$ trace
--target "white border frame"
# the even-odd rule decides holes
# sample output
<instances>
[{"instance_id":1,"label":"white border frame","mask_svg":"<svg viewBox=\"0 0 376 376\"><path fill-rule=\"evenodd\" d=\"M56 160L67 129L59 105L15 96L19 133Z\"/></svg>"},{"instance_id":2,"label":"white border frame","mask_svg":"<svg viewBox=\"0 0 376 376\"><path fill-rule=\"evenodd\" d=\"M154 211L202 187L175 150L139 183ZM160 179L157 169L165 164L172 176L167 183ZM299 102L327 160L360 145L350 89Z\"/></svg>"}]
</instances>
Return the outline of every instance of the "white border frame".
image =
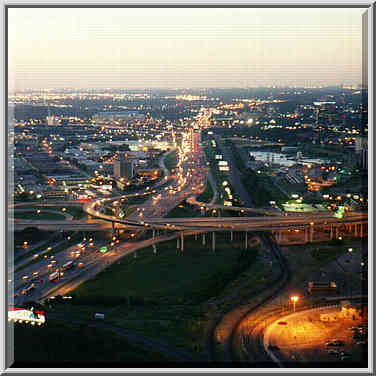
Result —
<instances>
[{"instance_id":1,"label":"white border frame","mask_svg":"<svg viewBox=\"0 0 376 376\"><path fill-rule=\"evenodd\" d=\"M5 50L5 5L33 6L32 5L46 6L50 5L55 6L61 5L66 6L70 5L74 6L85 5L83 6L98 5L109 6L114 5L125 6L136 5L142 7L162 5L199 6L211 5L246 6L272 7L293 6L301 7L308 6L320 7L339 6L344 7L349 6L368 7L368 118L369 124L374 124L373 106L374 92L373 62L374 52L374 30L373 19L375 12L375 3L368 1L341 1L337 0L328 2L324 0L312 1L275 1L266 0L262 2L254 2L247 0L238 0L234 3L211 0L203 2L199 0L182 1L166 0L164 2L149 0L132 1L116 0L107 3L93 0L76 2L72 0L61 1L41 0L37 2L12 0L8 1L1 0L2 4L2 17L4 26L1 31L3 45L1 62L2 66L3 90L1 94L1 107L5 122L5 100L6 96L5 92L7 76L6 77ZM374 358L372 352L371 343L373 344L373 332L370 332L371 341L369 341L369 361L368 368L355 369L337 368L320 368L318 372L318 368L287 368L283 369L267 368L250 369L228 368L160 368L156 369L144 368L115 368L111 369L83 368L67 368L61 369L35 368L31 369L16 368L12 369L7 368L5 356L5 336L1 345L1 371L8 373L110 373L132 373L136 374L143 373L195 373L199 372L206 373L315 373L349 373L353 374L366 373L373 373ZM369 184L371 188L369 192L369 213L370 217L369 228L373 227L373 181L374 177L372 168L374 132L370 125L368 136L371 142L368 158L369 174ZM373 272L374 260L373 253L369 251L369 257L372 261L372 271L369 270L368 289L373 292ZM2 332L3 334L7 324L6 306L2 306L1 315ZM8 189L2 185L2 205L3 213L7 214L7 203L5 199ZM373 326L374 301L371 293L368 303L371 308L369 312L369 318ZM373 250L373 229L369 232L368 244L369 250ZM6 296L7 286L4 277L1 282L5 298ZM1 166L5 171L6 163L4 153L1 154ZM5 244L5 222L2 228L2 238ZM3 266L6 265L4 251L2 260ZM6 243L2 249L6 249Z\"/></svg>"}]
</instances>

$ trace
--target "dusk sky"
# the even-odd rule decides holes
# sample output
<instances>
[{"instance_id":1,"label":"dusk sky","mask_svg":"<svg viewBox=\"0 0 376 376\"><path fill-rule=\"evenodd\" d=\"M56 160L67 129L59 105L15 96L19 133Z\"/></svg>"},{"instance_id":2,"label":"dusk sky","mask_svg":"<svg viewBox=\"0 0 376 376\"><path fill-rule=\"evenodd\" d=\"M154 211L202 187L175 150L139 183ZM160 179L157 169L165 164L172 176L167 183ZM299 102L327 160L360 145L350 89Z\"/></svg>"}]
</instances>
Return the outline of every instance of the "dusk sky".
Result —
<instances>
[{"instance_id":1,"label":"dusk sky","mask_svg":"<svg viewBox=\"0 0 376 376\"><path fill-rule=\"evenodd\" d=\"M9 90L70 87L77 88L122 88L127 89L162 88L247 87L281 85L297 86L351 84L361 84L362 46L362 15L366 9L272 9L243 8L239 9L157 9L109 9L24 9L10 8L9 13Z\"/></svg>"}]
</instances>

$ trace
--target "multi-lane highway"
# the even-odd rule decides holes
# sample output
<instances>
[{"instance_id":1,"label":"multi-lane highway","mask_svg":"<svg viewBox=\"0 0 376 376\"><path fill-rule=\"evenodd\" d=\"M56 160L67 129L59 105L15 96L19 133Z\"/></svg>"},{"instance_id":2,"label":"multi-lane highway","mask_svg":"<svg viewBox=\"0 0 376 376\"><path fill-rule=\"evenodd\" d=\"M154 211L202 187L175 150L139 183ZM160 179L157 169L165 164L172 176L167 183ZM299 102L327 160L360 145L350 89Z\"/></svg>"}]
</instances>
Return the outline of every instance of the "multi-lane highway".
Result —
<instances>
[{"instance_id":1,"label":"multi-lane highway","mask_svg":"<svg viewBox=\"0 0 376 376\"><path fill-rule=\"evenodd\" d=\"M165 218L166 214L181 202L187 199L191 203L201 205L193 197L204 190L207 177L207 171L200 143L200 134L191 130L184 134L181 146L177 149L179 158L174 175L162 181L153 187L131 195L126 195L96 200L83 206L84 211L95 219L83 221L37 221L17 220L13 222L17 229L33 226L44 229L75 230L87 231L110 230L115 223L117 228L126 228L134 231L139 230L163 229L168 230L170 235L162 237L154 237L145 241L129 242L117 239L117 243L109 253L101 254L98 250L100 243L90 246L78 256L80 260L76 260L71 248L56 255L54 259L45 258L14 274L14 281L17 303L24 300L25 296L19 293L31 284L30 279L33 273L38 273L38 280L43 279L42 283L33 282L36 288L29 293L31 298L37 299L55 292L51 292L51 283L53 283L54 290L64 282L64 287L61 291L65 293L74 288L79 281L85 280L116 260L136 250L179 235L190 232L227 231L271 231L295 228L313 228L319 226L339 225L357 223L367 223L367 213L348 212L342 219L334 217L332 213L325 212L290 215L246 217L210 217L188 218ZM115 210L125 202L130 197L143 196L151 195L149 199L138 205L137 210L125 218L121 218L117 215L111 215L105 214L104 206ZM73 258L76 262L77 266L71 270L65 272L60 280L54 282L46 282L53 269L47 265L56 260L55 269ZM279 212L270 212L260 211L250 208L233 208L233 210L255 211L259 214L282 214ZM76 277L75 282L66 283L68 278ZM83 263L82 267L78 268L78 262ZM25 282L23 276L29 277ZM205 205L209 207L220 207Z\"/></svg>"},{"instance_id":2,"label":"multi-lane highway","mask_svg":"<svg viewBox=\"0 0 376 376\"><path fill-rule=\"evenodd\" d=\"M198 194L203 190L205 179L204 161L199 146L199 135L190 131L183 139L182 146L178 149L179 159L175 174L171 177L167 177L159 183L138 193L98 200L84 206L85 211L93 217L99 217L101 220L35 221L17 219L10 223L18 229L32 226L47 229L91 231L100 230L111 230L114 217L102 213L103 206L116 207L132 197L152 196L143 203L138 205L138 210L129 216L123 224L116 223L117 228L126 228L140 231L146 227L143 218L155 218L165 215L182 201L193 194ZM29 299L38 300L54 294L62 294L71 290L113 262L137 250L174 238L180 234L172 234L139 241L135 241L137 231L133 231L132 241L116 240L110 250L105 253L99 252L99 248L106 244L103 242L86 240L85 249L75 246L51 256L43 255L13 274L9 274L9 287L10 293L13 287L15 292L11 294L18 305ZM74 260L74 267L65 271L60 268L70 260ZM57 273L58 277L52 281L48 281L52 273ZM165 226L156 226L160 228L168 228ZM117 218L117 222L122 221Z\"/></svg>"}]
</instances>

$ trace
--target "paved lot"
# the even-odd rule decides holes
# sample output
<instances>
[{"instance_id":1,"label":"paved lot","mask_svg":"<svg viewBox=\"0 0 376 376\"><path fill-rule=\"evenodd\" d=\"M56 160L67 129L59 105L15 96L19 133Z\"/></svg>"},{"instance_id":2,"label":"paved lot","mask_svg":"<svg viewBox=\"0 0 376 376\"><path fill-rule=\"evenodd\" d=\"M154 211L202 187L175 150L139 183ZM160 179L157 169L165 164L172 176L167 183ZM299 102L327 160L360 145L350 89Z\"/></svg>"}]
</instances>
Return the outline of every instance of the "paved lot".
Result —
<instances>
[{"instance_id":1,"label":"paved lot","mask_svg":"<svg viewBox=\"0 0 376 376\"><path fill-rule=\"evenodd\" d=\"M269 344L276 345L281 349L274 354L280 359L284 361L315 362L340 362L345 364L348 362L360 362L364 361L366 353L366 346L357 344L358 340L353 340L353 332L349 329L362 323L360 320L346 319L339 319L337 322L327 323L320 321L320 314L331 312L339 311L339 307L327 310L323 310L303 312L286 319L277 320L287 322L287 325L274 324L271 328L269 340ZM345 361L341 361L339 355L330 354L329 350L343 351L351 355L351 359ZM326 343L335 340L342 340L345 346L328 347Z\"/></svg>"}]
</instances>

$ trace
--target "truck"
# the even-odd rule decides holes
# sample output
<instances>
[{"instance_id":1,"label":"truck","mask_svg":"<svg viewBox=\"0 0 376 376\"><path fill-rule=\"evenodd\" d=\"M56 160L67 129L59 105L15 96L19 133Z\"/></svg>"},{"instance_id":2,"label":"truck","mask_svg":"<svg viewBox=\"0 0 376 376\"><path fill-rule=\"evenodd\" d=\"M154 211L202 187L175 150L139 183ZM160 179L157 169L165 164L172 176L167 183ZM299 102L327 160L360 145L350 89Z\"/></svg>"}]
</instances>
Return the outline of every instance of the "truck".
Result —
<instances>
[{"instance_id":1,"label":"truck","mask_svg":"<svg viewBox=\"0 0 376 376\"><path fill-rule=\"evenodd\" d=\"M74 266L74 262L72 261L73 260L69 261L64 264L63 265L61 268L62 271L65 271L73 267Z\"/></svg>"},{"instance_id":2,"label":"truck","mask_svg":"<svg viewBox=\"0 0 376 376\"><path fill-rule=\"evenodd\" d=\"M35 288L35 284L33 283L27 288L22 290L21 294L24 295L26 295Z\"/></svg>"},{"instance_id":3,"label":"truck","mask_svg":"<svg viewBox=\"0 0 376 376\"><path fill-rule=\"evenodd\" d=\"M94 319L99 319L103 320L105 315L102 313L95 313L94 315Z\"/></svg>"},{"instance_id":4,"label":"truck","mask_svg":"<svg viewBox=\"0 0 376 376\"><path fill-rule=\"evenodd\" d=\"M332 281L330 282L315 282L311 281L313 282L308 282L308 286L307 291L310 294L322 294L333 293L337 293L337 287L336 283Z\"/></svg>"},{"instance_id":5,"label":"truck","mask_svg":"<svg viewBox=\"0 0 376 376\"><path fill-rule=\"evenodd\" d=\"M55 272L49 275L49 281L53 281L59 278L59 272Z\"/></svg>"}]
</instances>

